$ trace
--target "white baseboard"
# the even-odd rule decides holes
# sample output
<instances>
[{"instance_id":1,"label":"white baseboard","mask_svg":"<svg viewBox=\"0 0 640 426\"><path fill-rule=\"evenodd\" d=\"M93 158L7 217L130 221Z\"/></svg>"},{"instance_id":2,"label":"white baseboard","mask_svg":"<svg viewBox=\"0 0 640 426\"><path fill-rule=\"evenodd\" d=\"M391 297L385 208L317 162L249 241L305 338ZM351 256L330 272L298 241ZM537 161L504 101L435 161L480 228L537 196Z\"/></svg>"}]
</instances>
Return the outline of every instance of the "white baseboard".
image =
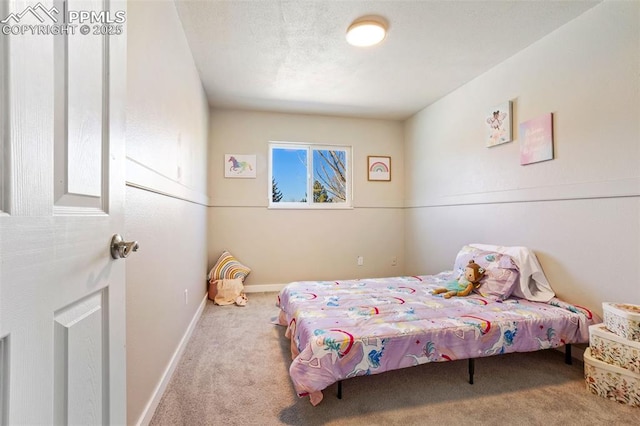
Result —
<instances>
[{"instance_id":1,"label":"white baseboard","mask_svg":"<svg viewBox=\"0 0 640 426\"><path fill-rule=\"evenodd\" d=\"M207 302L207 294L205 294L203 299L182 338L160 380L136 424L137 425L147 426L150 422L160 401L179 362L183 352L189 340L196 325L202 314Z\"/></svg>"},{"instance_id":2,"label":"white baseboard","mask_svg":"<svg viewBox=\"0 0 640 426\"><path fill-rule=\"evenodd\" d=\"M255 284L257 285L245 285L244 288L245 293L271 292L278 292L284 288L288 284L265 284L261 285Z\"/></svg>"}]
</instances>

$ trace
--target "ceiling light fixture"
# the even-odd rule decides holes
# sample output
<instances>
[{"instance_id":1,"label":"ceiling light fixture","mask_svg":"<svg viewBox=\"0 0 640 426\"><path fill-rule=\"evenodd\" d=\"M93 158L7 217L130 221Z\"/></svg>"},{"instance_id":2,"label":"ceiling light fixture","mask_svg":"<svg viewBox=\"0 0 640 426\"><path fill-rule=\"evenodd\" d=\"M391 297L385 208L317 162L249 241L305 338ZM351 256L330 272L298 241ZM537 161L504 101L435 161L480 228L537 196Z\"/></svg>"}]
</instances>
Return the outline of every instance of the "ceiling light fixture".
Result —
<instances>
[{"instance_id":1,"label":"ceiling light fixture","mask_svg":"<svg viewBox=\"0 0 640 426\"><path fill-rule=\"evenodd\" d=\"M376 45L382 41L386 36L387 26L386 22L380 17L367 16L359 18L352 23L347 30L346 37L348 43L354 46L363 47Z\"/></svg>"}]
</instances>

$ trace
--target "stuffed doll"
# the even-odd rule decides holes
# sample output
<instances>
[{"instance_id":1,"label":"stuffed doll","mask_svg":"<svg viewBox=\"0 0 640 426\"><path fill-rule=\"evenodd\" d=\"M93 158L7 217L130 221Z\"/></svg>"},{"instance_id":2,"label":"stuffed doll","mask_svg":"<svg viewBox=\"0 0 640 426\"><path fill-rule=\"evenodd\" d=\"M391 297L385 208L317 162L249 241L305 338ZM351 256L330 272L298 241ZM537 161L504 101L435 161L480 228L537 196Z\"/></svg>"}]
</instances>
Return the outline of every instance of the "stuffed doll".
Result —
<instances>
[{"instance_id":1,"label":"stuffed doll","mask_svg":"<svg viewBox=\"0 0 640 426\"><path fill-rule=\"evenodd\" d=\"M446 287L439 288L433 291L433 294L439 294L444 293L443 297L447 299L453 296L463 297L469 295L473 289L479 287L479 282L486 271L472 260L470 260L464 271L458 280L447 283Z\"/></svg>"}]
</instances>

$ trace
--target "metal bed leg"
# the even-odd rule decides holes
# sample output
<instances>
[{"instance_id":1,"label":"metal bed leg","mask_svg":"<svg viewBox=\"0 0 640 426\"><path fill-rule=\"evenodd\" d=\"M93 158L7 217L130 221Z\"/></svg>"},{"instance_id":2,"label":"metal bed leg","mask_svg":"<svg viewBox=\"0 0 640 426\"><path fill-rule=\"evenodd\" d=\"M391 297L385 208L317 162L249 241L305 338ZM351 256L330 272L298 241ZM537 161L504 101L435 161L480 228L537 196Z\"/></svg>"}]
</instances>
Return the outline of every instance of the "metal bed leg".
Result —
<instances>
[{"instance_id":1,"label":"metal bed leg","mask_svg":"<svg viewBox=\"0 0 640 426\"><path fill-rule=\"evenodd\" d=\"M469 384L474 384L475 360L476 359L469 358L468 361L469 380ZM565 363L572 366L571 348L571 344L565 344ZM342 400L342 381L338 381L337 386L338 384L337 398Z\"/></svg>"}]
</instances>

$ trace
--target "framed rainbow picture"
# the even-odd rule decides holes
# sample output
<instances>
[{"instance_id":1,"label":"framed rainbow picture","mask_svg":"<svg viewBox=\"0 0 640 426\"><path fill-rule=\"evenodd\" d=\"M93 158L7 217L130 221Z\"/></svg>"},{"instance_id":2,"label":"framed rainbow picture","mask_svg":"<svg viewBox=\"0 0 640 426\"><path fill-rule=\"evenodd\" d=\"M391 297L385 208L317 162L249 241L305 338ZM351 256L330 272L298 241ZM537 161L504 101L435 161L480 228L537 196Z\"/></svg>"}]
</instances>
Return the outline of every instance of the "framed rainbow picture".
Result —
<instances>
[{"instance_id":1,"label":"framed rainbow picture","mask_svg":"<svg viewBox=\"0 0 640 426\"><path fill-rule=\"evenodd\" d=\"M391 181L391 157L387 156L368 156L368 181Z\"/></svg>"}]
</instances>

